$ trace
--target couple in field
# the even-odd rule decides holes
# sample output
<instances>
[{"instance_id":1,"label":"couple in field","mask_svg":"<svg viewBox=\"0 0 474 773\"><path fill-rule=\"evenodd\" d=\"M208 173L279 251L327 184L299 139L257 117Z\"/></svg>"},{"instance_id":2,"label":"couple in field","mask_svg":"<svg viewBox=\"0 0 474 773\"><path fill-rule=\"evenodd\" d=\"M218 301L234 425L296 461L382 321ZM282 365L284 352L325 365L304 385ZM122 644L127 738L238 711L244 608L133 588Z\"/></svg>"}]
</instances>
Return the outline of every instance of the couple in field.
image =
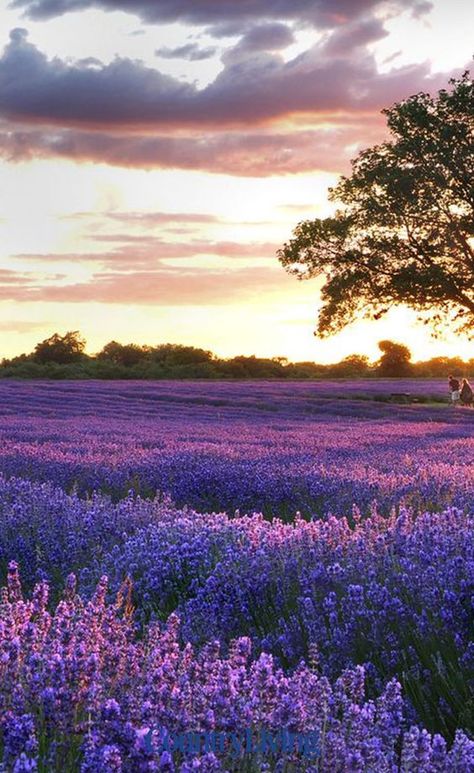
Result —
<instances>
[{"instance_id":1,"label":"couple in field","mask_svg":"<svg viewBox=\"0 0 474 773\"><path fill-rule=\"evenodd\" d=\"M472 406L474 401L474 395L473 390L467 379L463 378L461 382L456 378L451 375L448 378L449 387L451 394L451 400L453 405L455 406L459 404L463 405Z\"/></svg>"}]
</instances>

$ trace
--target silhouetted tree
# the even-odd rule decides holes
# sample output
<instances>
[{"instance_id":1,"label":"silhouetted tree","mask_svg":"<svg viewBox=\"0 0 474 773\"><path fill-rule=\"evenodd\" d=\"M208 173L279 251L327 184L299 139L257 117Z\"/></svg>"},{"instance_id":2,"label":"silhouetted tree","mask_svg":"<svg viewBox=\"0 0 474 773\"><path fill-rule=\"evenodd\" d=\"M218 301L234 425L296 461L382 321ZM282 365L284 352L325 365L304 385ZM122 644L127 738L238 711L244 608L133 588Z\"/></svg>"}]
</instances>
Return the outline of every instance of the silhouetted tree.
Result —
<instances>
[{"instance_id":1,"label":"silhouetted tree","mask_svg":"<svg viewBox=\"0 0 474 773\"><path fill-rule=\"evenodd\" d=\"M214 357L213 353L207 350L195 347L168 343L154 347L151 351L151 356L154 361L168 367L174 366L189 365L212 361Z\"/></svg>"},{"instance_id":2,"label":"silhouetted tree","mask_svg":"<svg viewBox=\"0 0 474 773\"><path fill-rule=\"evenodd\" d=\"M77 362L83 359L86 342L82 337L78 331L70 331L62 336L57 333L37 344L34 350L34 359L41 363L46 363L51 362L59 364L67 364Z\"/></svg>"},{"instance_id":3,"label":"silhouetted tree","mask_svg":"<svg viewBox=\"0 0 474 773\"><path fill-rule=\"evenodd\" d=\"M342 177L336 188L330 191L331 198L344 206L332 217L301 222L294 231L294 237L279 250L278 257L285 268L299 278L324 277L325 281L321 291L323 306L318 320L317 335L327 336L339 331L360 315L377 320L395 304L405 304L422 313L425 322L437 326L449 320L460 331L472 331L474 326L474 94L474 81L467 72L460 80L450 80L451 90L441 90L435 99L425 92L415 95L384 111L393 139L364 151L353 161L351 177Z\"/></svg>"},{"instance_id":4,"label":"silhouetted tree","mask_svg":"<svg viewBox=\"0 0 474 773\"><path fill-rule=\"evenodd\" d=\"M285 368L285 378L306 379L314 379L321 378L329 374L329 366L310 361L303 361L294 363L290 362L288 364Z\"/></svg>"},{"instance_id":5,"label":"silhouetted tree","mask_svg":"<svg viewBox=\"0 0 474 773\"><path fill-rule=\"evenodd\" d=\"M417 362L414 366L414 371L418 376L431 378L442 377L446 377L452 373L466 373L470 366L464 362L461 358L457 357L452 358L439 356L423 362Z\"/></svg>"},{"instance_id":6,"label":"silhouetted tree","mask_svg":"<svg viewBox=\"0 0 474 773\"><path fill-rule=\"evenodd\" d=\"M135 365L148 358L150 352L150 348L145 346L141 346L133 343L124 345L115 341L111 341L103 347L96 357L100 360L107 360L118 365L122 365L127 367Z\"/></svg>"},{"instance_id":7,"label":"silhouetted tree","mask_svg":"<svg viewBox=\"0 0 474 773\"><path fill-rule=\"evenodd\" d=\"M389 340L384 340L379 342L378 346L382 354L377 364L377 375L384 377L400 377L412 375L411 355L410 350L405 345L396 343Z\"/></svg>"},{"instance_id":8,"label":"silhouetted tree","mask_svg":"<svg viewBox=\"0 0 474 773\"><path fill-rule=\"evenodd\" d=\"M258 358L254 355L250 356L240 355L229 360L228 365L230 369L240 370L243 377L263 378L284 377L285 373L285 367L279 358Z\"/></svg>"},{"instance_id":9,"label":"silhouetted tree","mask_svg":"<svg viewBox=\"0 0 474 773\"><path fill-rule=\"evenodd\" d=\"M336 377L351 378L363 377L368 375L371 369L368 356L357 354L347 356L341 361L329 367L329 375Z\"/></svg>"}]
</instances>

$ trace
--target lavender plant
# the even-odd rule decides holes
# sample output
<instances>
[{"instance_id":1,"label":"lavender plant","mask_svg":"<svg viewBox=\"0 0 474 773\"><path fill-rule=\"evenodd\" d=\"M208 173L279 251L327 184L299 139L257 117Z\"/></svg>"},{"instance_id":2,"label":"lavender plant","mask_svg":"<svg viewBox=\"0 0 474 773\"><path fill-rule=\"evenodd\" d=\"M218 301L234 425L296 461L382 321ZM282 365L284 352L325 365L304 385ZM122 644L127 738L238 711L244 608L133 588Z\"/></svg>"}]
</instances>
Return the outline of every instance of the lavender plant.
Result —
<instances>
[{"instance_id":1,"label":"lavender plant","mask_svg":"<svg viewBox=\"0 0 474 773\"><path fill-rule=\"evenodd\" d=\"M179 617L172 615L165 626L151 625L144 640L138 640L134 634L126 591L119 594L114 604L106 603L107 578L102 577L90 602L84 602L76 593L74 575L68 577L63 598L52 612L47 609L48 584L38 583L30 599L23 598L16 565L10 564L7 587L1 592L0 617L0 739L3 770L85 772L177 770L186 773L192 770L243 770L372 771L469 771L474 765L474 744L459 730L449 752L442 738L415 727L405 727L400 684L392 679L374 700L366 700L364 668L347 670L333 683L303 663L289 676L277 667L269 654L252 657L250 639L243 637L232 642L227 656L222 656L218 641L211 641L197 654L191 645L179 645ZM237 734L246 728L274 733L283 728L292 733L317 733L318 745L311 760L295 747L285 751L256 746L249 754L232 755L227 747L195 757L185 745L163 752L160 742L164 732L205 734L211 731Z\"/></svg>"}]
</instances>

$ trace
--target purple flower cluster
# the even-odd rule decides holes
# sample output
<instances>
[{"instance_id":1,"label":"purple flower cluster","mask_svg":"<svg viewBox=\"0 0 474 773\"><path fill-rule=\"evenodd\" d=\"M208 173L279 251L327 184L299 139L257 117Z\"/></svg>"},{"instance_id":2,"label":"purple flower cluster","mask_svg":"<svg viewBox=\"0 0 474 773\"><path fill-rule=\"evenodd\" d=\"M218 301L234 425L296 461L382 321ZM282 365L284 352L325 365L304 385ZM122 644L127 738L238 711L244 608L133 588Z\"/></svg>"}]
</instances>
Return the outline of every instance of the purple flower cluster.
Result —
<instances>
[{"instance_id":1,"label":"purple flower cluster","mask_svg":"<svg viewBox=\"0 0 474 773\"><path fill-rule=\"evenodd\" d=\"M176 516L176 511L166 499L157 499L152 502L144 501L132 495L114 504L99 492L86 499L64 493L62 489L47 482L41 484L18 478L3 479L0 475L0 573L5 579L8 562L14 559L20 564L23 580L28 587L41 579L47 579L54 588L61 587L67 574L96 564L116 545L131 537L135 531L163 519L169 514Z\"/></svg>"},{"instance_id":2,"label":"purple flower cluster","mask_svg":"<svg viewBox=\"0 0 474 773\"><path fill-rule=\"evenodd\" d=\"M0 566L17 559L29 588L39 579L48 579L55 599L70 568L80 575L80 592L89 599L100 576L107 573L113 593L117 591L127 577L131 579L135 621L143 628L150 619L165 620L173 610L181 614L184 639L200 647L213 637L226 648L232 638L250 636L256 651L271 652L283 667L292 669L317 646L321 671L334 680L343 670L363 664L374 689L379 690L394 675L404 684L408 716L451 738L458 726L474 727L471 697L474 681L474 648L472 644L472 610L474 606L474 563L473 516L456 509L414 516L407 511L384 518L375 510L364 519L355 508L350 519L331 517L308 522L298 517L292 524L264 519L261 515L228 517L225 513L202 515L188 509L177 510L168 502L130 497L115 504L98 494L86 501L47 484L0 479Z\"/></svg>"},{"instance_id":3,"label":"purple flower cluster","mask_svg":"<svg viewBox=\"0 0 474 773\"><path fill-rule=\"evenodd\" d=\"M459 730L449 752L442 737L404 723L400 684L391 680L373 701L366 698L364 668L347 669L334 683L302 662L290 676L284 673L267 653L252 659L250 639L243 637L233 641L225 658L217 641L211 641L198 653L189 645L179 645L179 617L172 615L165 626L151 625L144 639L137 638L131 625L128 593L125 587L112 605L106 603L106 578L102 578L90 602L84 602L76 593L74 575L69 575L63 597L52 612L48 608L48 584L38 583L30 599L23 599L16 564L10 564L7 587L0 594L0 736L3 769L14 771L75 771L99 773L147 771L242 770L282 769L285 759L253 754L250 759L230 760L227 748L196 758L186 748L164 752L159 746L163 732L239 732L244 728L264 728L268 731L317 732L320 752L316 761L305 761L295 748L288 758L301 771L417 771L424 773L474 769L474 744Z\"/></svg>"},{"instance_id":4,"label":"purple flower cluster","mask_svg":"<svg viewBox=\"0 0 474 773\"><path fill-rule=\"evenodd\" d=\"M245 631L262 650L273 652L286 667L295 665L301 657L309 658L310 648L316 646L322 671L333 678L342 668L363 664L377 689L394 674L402 681L412 716L451 738L459 724L473 728L474 648L472 644L474 597L474 518L460 511L451 509L443 513L412 516L407 512L387 518L376 513L363 520L355 510L353 527L344 518L308 523L299 520L292 526L275 523L260 530L254 544L218 564L194 597L183 603L182 613L186 637L198 643L212 635L224 641Z\"/></svg>"}]
</instances>

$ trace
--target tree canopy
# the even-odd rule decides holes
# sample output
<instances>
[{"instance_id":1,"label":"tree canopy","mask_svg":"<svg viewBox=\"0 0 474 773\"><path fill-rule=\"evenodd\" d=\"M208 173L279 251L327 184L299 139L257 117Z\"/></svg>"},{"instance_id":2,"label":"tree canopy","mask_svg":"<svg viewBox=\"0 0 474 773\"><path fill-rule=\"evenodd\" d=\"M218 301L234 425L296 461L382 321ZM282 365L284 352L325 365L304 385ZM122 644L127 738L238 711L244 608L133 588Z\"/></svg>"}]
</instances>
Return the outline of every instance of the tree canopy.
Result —
<instances>
[{"instance_id":1,"label":"tree canopy","mask_svg":"<svg viewBox=\"0 0 474 773\"><path fill-rule=\"evenodd\" d=\"M84 353L86 342L78 331L69 331L62 336L56 333L36 345L34 352L34 358L41 363L48 363L67 364L80 361Z\"/></svg>"},{"instance_id":2,"label":"tree canopy","mask_svg":"<svg viewBox=\"0 0 474 773\"><path fill-rule=\"evenodd\" d=\"M382 355L377 363L377 375L384 377L406 377L412 375L413 371L411 363L411 352L407 346L388 340L381 340L378 345Z\"/></svg>"},{"instance_id":3,"label":"tree canopy","mask_svg":"<svg viewBox=\"0 0 474 773\"><path fill-rule=\"evenodd\" d=\"M442 324L449 323L459 332L474 333L474 83L468 72L459 79L450 81L451 88L441 90L435 98L421 92L384 111L392 138L364 151L353 161L351 176L341 178L337 186L330 190L330 199L343 204L332 217L300 222L294 231L293 238L278 251L279 260L287 270L301 279L319 277L324 279L321 295L322 303L316 334L322 337L336 333L359 317L378 319L394 306L404 304L416 310L427 324L432 324L435 332Z\"/></svg>"},{"instance_id":4,"label":"tree canopy","mask_svg":"<svg viewBox=\"0 0 474 773\"><path fill-rule=\"evenodd\" d=\"M117 365L122 365L126 367L136 365L147 357L151 347L144 347L134 343L128 344L121 344L113 340L104 346L102 350L97 355L98 359L112 362Z\"/></svg>"}]
</instances>

